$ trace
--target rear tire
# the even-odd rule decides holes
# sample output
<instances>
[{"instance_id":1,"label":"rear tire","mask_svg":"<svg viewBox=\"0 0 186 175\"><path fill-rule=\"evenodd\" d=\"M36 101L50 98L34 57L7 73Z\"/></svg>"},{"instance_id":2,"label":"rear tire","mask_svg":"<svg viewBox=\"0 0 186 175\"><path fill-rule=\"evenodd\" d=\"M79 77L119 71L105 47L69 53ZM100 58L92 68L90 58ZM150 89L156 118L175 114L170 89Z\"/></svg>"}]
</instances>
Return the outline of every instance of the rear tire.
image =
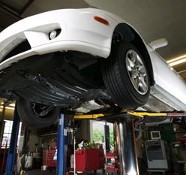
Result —
<instances>
[{"instance_id":1,"label":"rear tire","mask_svg":"<svg viewBox=\"0 0 186 175\"><path fill-rule=\"evenodd\" d=\"M17 110L19 115L23 122L27 124L28 126L36 128L40 128L49 126L55 122L59 113L59 109L56 107L52 106L48 106L36 103L31 102L21 98L17 102Z\"/></svg>"},{"instance_id":2,"label":"rear tire","mask_svg":"<svg viewBox=\"0 0 186 175\"><path fill-rule=\"evenodd\" d=\"M140 106L143 106L147 101L149 96L150 90L150 81L148 69L146 68L146 64L144 59L141 54L133 44L123 41L118 45L118 46L112 49L112 52L108 59L103 63L103 78L106 88L110 94L119 106L129 109L134 109Z\"/></svg>"}]
</instances>

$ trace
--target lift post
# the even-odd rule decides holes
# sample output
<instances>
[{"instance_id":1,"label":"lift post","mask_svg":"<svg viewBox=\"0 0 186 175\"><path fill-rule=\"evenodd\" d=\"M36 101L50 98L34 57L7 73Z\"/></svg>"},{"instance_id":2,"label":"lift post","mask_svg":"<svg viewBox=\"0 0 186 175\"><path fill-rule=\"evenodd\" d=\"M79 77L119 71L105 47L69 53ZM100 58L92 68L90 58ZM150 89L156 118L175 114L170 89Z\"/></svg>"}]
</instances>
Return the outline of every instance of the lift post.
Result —
<instances>
[{"instance_id":1,"label":"lift post","mask_svg":"<svg viewBox=\"0 0 186 175\"><path fill-rule=\"evenodd\" d=\"M73 117L76 119L94 119L99 118L99 120L102 120L114 123L114 127L116 143L117 148L119 157L119 164L120 174L125 175L139 175L139 172L137 159L136 146L134 131L133 118L135 116L142 117L142 114L125 112L117 115L112 115L104 116L103 114L91 115L77 115ZM164 117L167 114L163 114Z\"/></svg>"},{"instance_id":2,"label":"lift post","mask_svg":"<svg viewBox=\"0 0 186 175\"><path fill-rule=\"evenodd\" d=\"M127 113L121 113L121 114L103 117L102 119L112 123L114 124L115 145L116 146L115 149L118 153L119 161L119 173L123 175L139 175L139 171L138 166L136 148L136 144L135 140L134 129L133 118L134 116Z\"/></svg>"},{"instance_id":3,"label":"lift post","mask_svg":"<svg viewBox=\"0 0 186 175\"><path fill-rule=\"evenodd\" d=\"M12 129L11 136L10 145L8 153L7 160L6 164L5 173L4 175L13 175L14 167L15 159L16 155L16 151L18 136L19 131L20 119L17 112L17 108L15 104L14 116Z\"/></svg>"},{"instance_id":4,"label":"lift post","mask_svg":"<svg viewBox=\"0 0 186 175\"><path fill-rule=\"evenodd\" d=\"M64 114L60 114L59 117L58 129L57 148L57 173L55 174L60 175L65 175L66 168L65 164L66 166L66 162L65 145L65 134L66 136L65 129L65 118Z\"/></svg>"},{"instance_id":5,"label":"lift post","mask_svg":"<svg viewBox=\"0 0 186 175\"><path fill-rule=\"evenodd\" d=\"M115 131L116 135L116 142L118 147L118 151L120 166L120 174L127 175L139 175L138 163L137 161L136 146L134 132L133 120L133 116L126 114L120 114L115 121L114 124Z\"/></svg>"}]
</instances>

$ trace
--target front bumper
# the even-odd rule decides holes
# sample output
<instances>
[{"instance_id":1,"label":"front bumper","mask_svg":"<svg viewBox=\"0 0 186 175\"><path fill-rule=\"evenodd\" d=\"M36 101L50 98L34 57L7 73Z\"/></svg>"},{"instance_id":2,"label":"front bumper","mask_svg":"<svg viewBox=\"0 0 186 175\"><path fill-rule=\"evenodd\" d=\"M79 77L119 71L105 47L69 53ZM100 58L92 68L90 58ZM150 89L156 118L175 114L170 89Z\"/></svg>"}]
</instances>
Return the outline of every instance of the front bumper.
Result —
<instances>
[{"instance_id":1,"label":"front bumper","mask_svg":"<svg viewBox=\"0 0 186 175\"><path fill-rule=\"evenodd\" d=\"M12 25L0 33L0 64L1 70L9 66L13 63L26 58L30 56L37 55L41 55L53 52L72 50L89 53L93 55L106 58L110 53L111 44L112 36L114 30L118 22L108 15L103 11L95 9L69 9L52 11L40 14L30 17L24 19ZM8 53L25 40L30 44L30 48L23 52L17 54L5 59L5 57ZM49 33L55 29L60 29L61 33L55 38L51 40L49 38ZM106 25L94 20L94 16L99 16L105 19L109 22L109 25Z\"/></svg>"}]
</instances>

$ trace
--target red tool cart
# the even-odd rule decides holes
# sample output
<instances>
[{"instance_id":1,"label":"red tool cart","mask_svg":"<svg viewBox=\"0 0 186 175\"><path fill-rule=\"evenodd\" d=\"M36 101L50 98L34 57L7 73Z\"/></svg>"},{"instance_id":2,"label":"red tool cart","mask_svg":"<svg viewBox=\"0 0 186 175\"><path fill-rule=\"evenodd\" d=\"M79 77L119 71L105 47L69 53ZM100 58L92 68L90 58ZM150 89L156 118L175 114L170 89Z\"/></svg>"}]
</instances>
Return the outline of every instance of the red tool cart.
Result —
<instances>
[{"instance_id":1,"label":"red tool cart","mask_svg":"<svg viewBox=\"0 0 186 175\"><path fill-rule=\"evenodd\" d=\"M56 166L56 160L52 159L54 158L55 151L57 150L53 149L49 149L51 150L44 150L43 153L43 165L46 165L48 167L55 168Z\"/></svg>"},{"instance_id":2,"label":"red tool cart","mask_svg":"<svg viewBox=\"0 0 186 175\"><path fill-rule=\"evenodd\" d=\"M84 173L92 171L96 172L96 170L102 169L103 172L104 170L104 166L105 160L104 153L103 149L97 149L87 148L85 149L78 150L75 152L76 172L83 173Z\"/></svg>"},{"instance_id":3,"label":"red tool cart","mask_svg":"<svg viewBox=\"0 0 186 175\"><path fill-rule=\"evenodd\" d=\"M50 142L49 149L47 149L43 150L43 165L45 165L50 168L55 168L57 164L56 161L55 159L54 161L54 156L56 151L57 145L56 139L52 139Z\"/></svg>"},{"instance_id":4,"label":"red tool cart","mask_svg":"<svg viewBox=\"0 0 186 175\"><path fill-rule=\"evenodd\" d=\"M107 153L106 154L106 159L105 170L107 175L112 174L113 174L117 175L118 173L119 168L118 167L118 155L114 152L109 152Z\"/></svg>"}]
</instances>

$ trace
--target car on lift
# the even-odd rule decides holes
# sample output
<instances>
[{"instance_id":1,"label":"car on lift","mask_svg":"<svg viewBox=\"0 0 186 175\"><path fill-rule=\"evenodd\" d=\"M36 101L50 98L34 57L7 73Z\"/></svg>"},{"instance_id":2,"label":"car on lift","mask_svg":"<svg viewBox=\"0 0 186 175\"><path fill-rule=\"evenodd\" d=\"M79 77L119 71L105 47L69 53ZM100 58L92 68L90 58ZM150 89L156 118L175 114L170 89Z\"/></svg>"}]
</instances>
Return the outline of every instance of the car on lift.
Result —
<instances>
[{"instance_id":1,"label":"car on lift","mask_svg":"<svg viewBox=\"0 0 186 175\"><path fill-rule=\"evenodd\" d=\"M49 125L55 121L60 109L65 114L71 114L116 113L124 109L129 109L134 110L140 107L149 107L148 103L152 99L156 99L167 105L169 110L182 110L186 109L186 87L184 82L176 73L157 53L153 44L147 45L143 40L139 33L127 22L111 13L99 9L89 8L81 9L66 9L50 11L25 18L11 25L0 33L0 97L16 101L18 113L22 120L31 126L38 127L44 127Z\"/></svg>"}]
</instances>

